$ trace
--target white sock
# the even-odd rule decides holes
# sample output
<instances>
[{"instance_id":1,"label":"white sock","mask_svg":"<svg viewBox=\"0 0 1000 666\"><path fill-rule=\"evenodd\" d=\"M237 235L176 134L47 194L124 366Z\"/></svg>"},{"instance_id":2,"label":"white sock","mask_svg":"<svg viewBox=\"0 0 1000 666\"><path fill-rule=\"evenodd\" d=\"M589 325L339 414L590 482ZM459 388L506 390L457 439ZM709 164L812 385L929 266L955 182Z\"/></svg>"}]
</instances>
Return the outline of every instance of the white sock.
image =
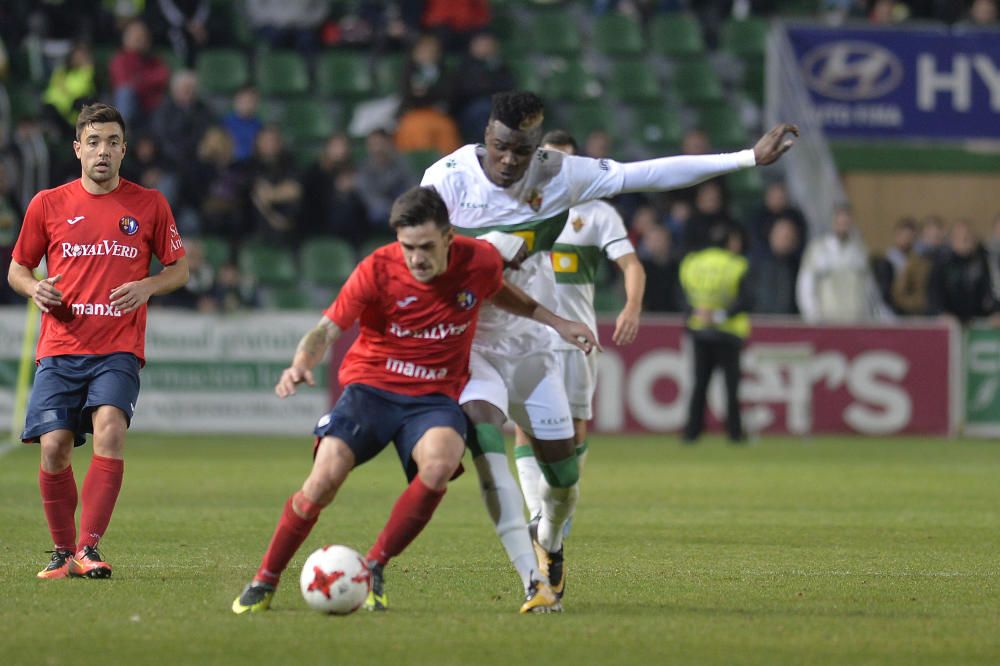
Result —
<instances>
[{"instance_id":1,"label":"white sock","mask_svg":"<svg viewBox=\"0 0 1000 666\"><path fill-rule=\"evenodd\" d=\"M521 489L528 511L529 518L533 518L541 512L541 489L540 482L542 474L536 458L532 456L515 458Z\"/></svg>"},{"instance_id":2,"label":"white sock","mask_svg":"<svg viewBox=\"0 0 1000 666\"><path fill-rule=\"evenodd\" d=\"M538 571L537 560L531 542L524 514L524 502L517 484L509 468L506 455L499 453L486 453L473 459L479 476L481 493L488 512L495 526L496 531L511 561L521 578L526 592L533 578L545 580Z\"/></svg>"},{"instance_id":3,"label":"white sock","mask_svg":"<svg viewBox=\"0 0 1000 666\"><path fill-rule=\"evenodd\" d=\"M538 528L538 540L541 546L548 552L556 552L562 547L564 525L575 509L579 495L579 483L567 488L558 488L550 486L543 475L540 483L542 490L542 503L541 518Z\"/></svg>"}]
</instances>

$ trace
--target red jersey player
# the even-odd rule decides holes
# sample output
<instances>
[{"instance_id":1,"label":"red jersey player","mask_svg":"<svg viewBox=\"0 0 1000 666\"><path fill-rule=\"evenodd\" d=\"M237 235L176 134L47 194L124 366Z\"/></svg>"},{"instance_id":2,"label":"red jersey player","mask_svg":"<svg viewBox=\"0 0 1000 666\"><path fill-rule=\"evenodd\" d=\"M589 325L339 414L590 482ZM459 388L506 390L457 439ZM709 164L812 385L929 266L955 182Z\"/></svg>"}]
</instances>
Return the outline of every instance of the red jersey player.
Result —
<instances>
[{"instance_id":1,"label":"red jersey player","mask_svg":"<svg viewBox=\"0 0 1000 666\"><path fill-rule=\"evenodd\" d=\"M387 523L367 555L373 583L367 606L374 611L387 608L382 582L383 567L418 535L432 516L460 462L465 447L466 419L456 400L469 377L469 356L480 305L487 299L509 311L547 324L586 351L596 344L594 335L586 326L557 317L521 291L502 282L503 261L496 250L486 242L454 237L444 202L433 188L415 188L401 195L392 208L390 221L399 242L377 250L358 265L316 327L301 339L291 366L284 370L275 390L280 398L291 396L300 382L314 383L311 371L342 332L360 320L360 334L340 365L339 378L345 390L333 409L317 422L313 467L302 488L289 498L255 577L231 606L236 614L267 610L282 572L310 532L321 510L332 501L351 469L377 455L392 440L410 483L394 505ZM542 579L530 595L554 595Z\"/></svg>"},{"instance_id":2,"label":"red jersey player","mask_svg":"<svg viewBox=\"0 0 1000 666\"><path fill-rule=\"evenodd\" d=\"M118 172L126 150L124 121L118 110L105 104L84 106L77 121L74 149L83 171L80 179L37 194L29 204L10 265L8 281L17 292L34 301L43 312L36 357L37 368L22 436L24 442L40 442L41 458L39 481L43 505L54 547L49 565L37 575L41 578L76 576L108 578L112 570L96 548L106 530L122 483L125 434L132 417L139 391L139 370L144 361L146 304L151 295L170 292L188 282L188 269L183 245L164 195L122 179ZM81 537L77 543L75 516L78 498L71 462L73 448L83 444L87 432L93 433L93 458L82 488ZM45 258L50 277L38 281L31 271ZM150 260L155 256L166 267L156 276L149 275Z\"/></svg>"}]
</instances>

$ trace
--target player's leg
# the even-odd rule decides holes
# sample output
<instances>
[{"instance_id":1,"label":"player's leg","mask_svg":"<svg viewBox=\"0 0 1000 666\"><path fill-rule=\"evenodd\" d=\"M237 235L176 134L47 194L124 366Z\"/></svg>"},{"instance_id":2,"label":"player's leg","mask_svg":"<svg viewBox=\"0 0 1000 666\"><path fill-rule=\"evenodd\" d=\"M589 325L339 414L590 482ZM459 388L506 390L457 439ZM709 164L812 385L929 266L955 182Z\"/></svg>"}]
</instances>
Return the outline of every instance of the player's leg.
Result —
<instances>
[{"instance_id":1,"label":"player's leg","mask_svg":"<svg viewBox=\"0 0 1000 666\"><path fill-rule=\"evenodd\" d=\"M714 355L709 344L692 335L691 340L693 352L693 384L683 438L684 443L694 443L701 435L704 425L706 403L709 384L714 367Z\"/></svg>"},{"instance_id":2,"label":"player's leg","mask_svg":"<svg viewBox=\"0 0 1000 666\"><path fill-rule=\"evenodd\" d=\"M718 352L724 375L727 399L726 424L729 441L733 443L741 443L744 439L739 398L739 387L742 373L740 362L741 342L721 341L718 345Z\"/></svg>"},{"instance_id":3,"label":"player's leg","mask_svg":"<svg viewBox=\"0 0 1000 666\"><path fill-rule=\"evenodd\" d=\"M515 461L523 497L531 520L535 520L539 516L541 509L540 489L541 471L533 451L530 438L520 425L515 425Z\"/></svg>"}]
</instances>

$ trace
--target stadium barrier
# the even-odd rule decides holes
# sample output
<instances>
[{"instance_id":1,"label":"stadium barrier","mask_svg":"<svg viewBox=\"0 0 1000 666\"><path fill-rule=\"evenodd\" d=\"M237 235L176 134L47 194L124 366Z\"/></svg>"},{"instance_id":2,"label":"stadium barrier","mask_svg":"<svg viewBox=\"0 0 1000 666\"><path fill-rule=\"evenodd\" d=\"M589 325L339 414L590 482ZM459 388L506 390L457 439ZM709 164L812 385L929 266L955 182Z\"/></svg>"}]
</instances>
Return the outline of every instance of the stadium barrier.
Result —
<instances>
[{"instance_id":1,"label":"stadium barrier","mask_svg":"<svg viewBox=\"0 0 1000 666\"><path fill-rule=\"evenodd\" d=\"M746 424L751 432L800 435L834 433L949 435L959 431L963 421L969 434L995 435L1000 429L1000 331L972 328L967 334L967 352L962 354L963 334L950 322L923 320L876 326L809 326L799 322L754 318L754 331L744 352L744 380L741 394ZM276 399L273 385L290 359L302 334L315 324L316 313L262 312L231 317L159 310L150 314L147 332L149 365L142 371L142 388L133 426L136 431L305 434L340 391L333 371L356 333L350 330L335 346L328 370L318 367L315 378L324 390L303 390L291 400ZM599 332L606 345L601 360L593 429L604 432L677 432L684 423L691 373L682 322L679 318L645 318L636 342L624 348L610 342L614 321L602 321ZM0 308L0 426L6 431L11 429L13 397L24 325L24 307ZM724 403L720 376L710 390L710 420L716 428Z\"/></svg>"}]
</instances>

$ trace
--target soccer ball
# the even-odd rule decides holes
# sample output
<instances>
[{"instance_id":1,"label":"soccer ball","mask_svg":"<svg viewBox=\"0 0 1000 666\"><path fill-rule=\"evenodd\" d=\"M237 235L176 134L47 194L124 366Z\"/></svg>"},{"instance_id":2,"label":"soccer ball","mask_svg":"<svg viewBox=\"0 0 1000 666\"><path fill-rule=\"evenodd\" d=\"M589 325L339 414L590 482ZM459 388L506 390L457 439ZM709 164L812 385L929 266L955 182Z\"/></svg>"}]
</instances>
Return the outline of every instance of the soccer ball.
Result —
<instances>
[{"instance_id":1,"label":"soccer ball","mask_svg":"<svg viewBox=\"0 0 1000 666\"><path fill-rule=\"evenodd\" d=\"M371 577L366 561L359 553L348 547L340 545L328 545L312 553L306 561L300 576L300 586L303 597L307 604L315 610L333 614L344 615L354 612L364 604L371 587Z\"/></svg>"}]
</instances>

